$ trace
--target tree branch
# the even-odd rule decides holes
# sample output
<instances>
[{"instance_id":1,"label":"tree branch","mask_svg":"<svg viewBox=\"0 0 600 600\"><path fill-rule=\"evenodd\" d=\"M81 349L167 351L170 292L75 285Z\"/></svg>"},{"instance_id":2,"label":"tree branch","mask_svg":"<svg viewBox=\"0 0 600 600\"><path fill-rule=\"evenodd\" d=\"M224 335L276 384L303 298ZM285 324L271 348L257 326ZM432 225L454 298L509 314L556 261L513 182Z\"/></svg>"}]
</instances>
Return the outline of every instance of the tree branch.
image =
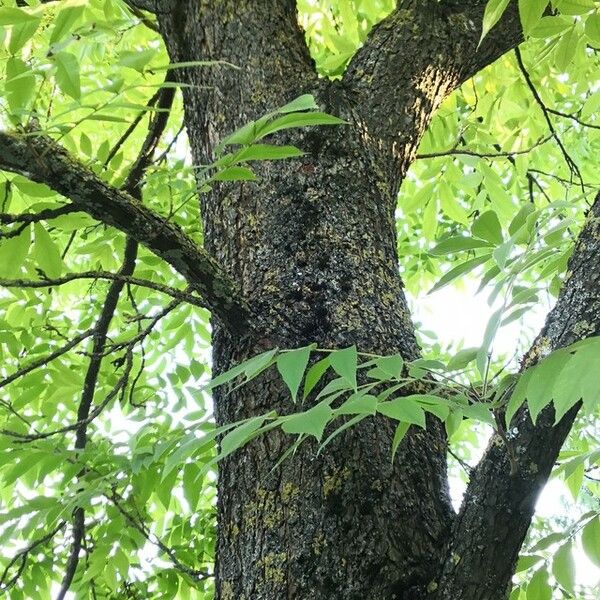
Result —
<instances>
[{"instance_id":1,"label":"tree branch","mask_svg":"<svg viewBox=\"0 0 600 600\"><path fill-rule=\"evenodd\" d=\"M82 393L77 412L75 451L83 451L87 444L87 429L89 422L99 415L112 399L126 387L133 364L132 359L133 342L128 346L125 359L125 369L117 384L100 405L92 409L93 402L101 366L104 358L110 324L116 312L120 295L126 283L121 277L128 278L132 276L135 270L138 247L138 242L128 235L126 242L123 263L118 273L120 277L113 279L107 293L94 331L93 348L85 378ZM163 88L149 100L149 105L158 104L165 112L158 112L150 121L147 133L137 159L133 165L124 184L124 190L133 196L137 202L141 200L141 183L146 169L151 162L156 147L166 127L174 96L174 88ZM69 589L76 572L79 561L79 554L85 537L85 510L81 505L74 509L71 549L57 600L63 600ZM87 473L84 467L78 474L79 480ZM123 138L116 145L122 144ZM168 71L166 81L170 78Z\"/></svg>"},{"instance_id":2,"label":"tree branch","mask_svg":"<svg viewBox=\"0 0 600 600\"><path fill-rule=\"evenodd\" d=\"M40 367L45 365L66 353L79 343L93 334L94 329L90 329L77 335L60 348L46 356L36 360L21 368L4 379L0 381L0 388L4 387L17 379L26 375L30 372Z\"/></svg>"},{"instance_id":3,"label":"tree branch","mask_svg":"<svg viewBox=\"0 0 600 600\"><path fill-rule=\"evenodd\" d=\"M61 521L58 526L42 537L31 542L28 546L17 552L13 558L8 563L0 577L0 593L5 593L17 582L22 572L25 567L28 555L39 546L44 544L51 540L59 531L65 527L66 523L67 522ZM20 564L15 575L10 580L6 581L6 578L11 567L20 559Z\"/></svg>"},{"instance_id":4,"label":"tree branch","mask_svg":"<svg viewBox=\"0 0 600 600\"><path fill-rule=\"evenodd\" d=\"M87 272L70 273L62 277L53 279L30 280L20 279L0 279L0 287L25 289L28 288L42 288L53 287L63 285L73 281L87 279L117 281L150 289L160 292L173 298L206 309L206 305L201 298L181 290L147 280L125 275L121 273L115 273L104 271L85 271Z\"/></svg>"},{"instance_id":5,"label":"tree branch","mask_svg":"<svg viewBox=\"0 0 600 600\"><path fill-rule=\"evenodd\" d=\"M87 445L87 428L90 418L95 418L126 383L131 367L131 359L129 359L124 375L118 381L122 384L114 389L94 411L91 410L108 334L109 327L116 310L120 294L126 282L116 278L111 284L108 291L99 317L94 330L92 355L85 375L83 389L77 412L75 451L82 451ZM57 596L57 600L63 600L69 589L75 574L79 560L79 555L85 533L85 513L83 507L76 507L73 513L72 539L71 548L61 587ZM125 256L119 274L125 276L131 276L135 269L138 246L137 242L128 237L125 249ZM77 477L81 477L86 471L81 471Z\"/></svg>"},{"instance_id":6,"label":"tree branch","mask_svg":"<svg viewBox=\"0 0 600 600\"><path fill-rule=\"evenodd\" d=\"M163 542L156 536L152 536L151 532L148 530L142 520L135 517L126 510L121 504L127 501L113 489L111 495L105 495L115 506L128 523L142 534L150 543L154 545L168 556L172 563L175 569L197 581L201 581L213 577L210 572L194 569L182 563L178 558L174 550Z\"/></svg>"},{"instance_id":7,"label":"tree branch","mask_svg":"<svg viewBox=\"0 0 600 600\"><path fill-rule=\"evenodd\" d=\"M550 405L541 414L534 425L525 406L518 412L507 432L516 462L516 473L511 475L507 445L494 435L483 458L473 472L460 513L454 524L435 600L499 600L507 597L515 562L533 516L537 496L546 482L580 407L580 403L574 407L554 426L554 410ZM547 317L546 324L522 362L523 369L532 365L549 353L585 337L600 335L600 194L598 194L580 234L568 267L569 275L563 286L556 304ZM583 323L585 334L581 334Z\"/></svg>"},{"instance_id":8,"label":"tree branch","mask_svg":"<svg viewBox=\"0 0 600 600\"><path fill-rule=\"evenodd\" d=\"M70 214L81 210L72 204L66 204L55 208L50 208L42 210L36 213L30 213L12 214L0 213L0 224L10 224L17 223L28 224L45 220L53 219L66 214Z\"/></svg>"},{"instance_id":9,"label":"tree branch","mask_svg":"<svg viewBox=\"0 0 600 600\"><path fill-rule=\"evenodd\" d=\"M554 125L550 116L550 112L546 106L532 80L530 75L525 66L520 51L516 47L515 52L517 63L529 89L542 112L552 136L555 140L560 149L566 163L572 174L576 175L583 186L583 181L581 173L578 166L569 154L563 144L554 127Z\"/></svg>"},{"instance_id":10,"label":"tree branch","mask_svg":"<svg viewBox=\"0 0 600 600\"><path fill-rule=\"evenodd\" d=\"M384 145L400 163L400 179L414 158L417 146L434 112L446 96L477 72L516 46L521 40L521 29L515 0L511 3L500 22L488 35L479 47L485 0L462 2L455 0L435 1L403 0L390 15L373 28L365 44L352 59L343 79L344 84L349 90L359 116L371 136Z\"/></svg>"},{"instance_id":11,"label":"tree branch","mask_svg":"<svg viewBox=\"0 0 600 600\"><path fill-rule=\"evenodd\" d=\"M480 158L506 158L510 159L518 155L524 155L530 153L536 148L546 143L554 137L553 135L549 135L540 139L530 147L522 150L490 152L479 152L465 148L452 148L448 150L438 152L430 153L417 154L416 159L427 159L436 158L453 155L463 155L472 156Z\"/></svg>"},{"instance_id":12,"label":"tree branch","mask_svg":"<svg viewBox=\"0 0 600 600\"><path fill-rule=\"evenodd\" d=\"M249 330L251 311L232 280L206 251L200 247L177 226L152 211L130 195L109 185L69 155L61 146L45 135L0 132L0 168L21 174L36 182L44 183L62 195L71 199L76 206L100 221L122 231L163 259L185 278L193 289L201 294L208 308L234 333L241 334Z\"/></svg>"}]
</instances>

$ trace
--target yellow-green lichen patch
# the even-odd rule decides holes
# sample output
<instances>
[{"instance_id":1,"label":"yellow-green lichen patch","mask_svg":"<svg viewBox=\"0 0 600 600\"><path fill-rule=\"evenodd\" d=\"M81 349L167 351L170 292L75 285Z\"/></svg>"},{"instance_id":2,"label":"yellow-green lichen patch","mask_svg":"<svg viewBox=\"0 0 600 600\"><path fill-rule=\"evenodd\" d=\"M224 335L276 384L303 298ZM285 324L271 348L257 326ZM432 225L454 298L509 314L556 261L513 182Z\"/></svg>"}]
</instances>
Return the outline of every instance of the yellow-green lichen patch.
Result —
<instances>
[{"instance_id":1,"label":"yellow-green lichen patch","mask_svg":"<svg viewBox=\"0 0 600 600\"><path fill-rule=\"evenodd\" d=\"M283 583L285 580L285 567L287 560L287 554L284 552L277 553L273 552L265 555L262 559L258 560L256 564L257 568L262 569L264 574L265 583Z\"/></svg>"},{"instance_id":2,"label":"yellow-green lichen patch","mask_svg":"<svg viewBox=\"0 0 600 600\"><path fill-rule=\"evenodd\" d=\"M350 471L348 467L345 467L341 470L336 470L331 474L325 476L323 482L322 491L325 498L336 492L340 491L343 484L350 476Z\"/></svg>"},{"instance_id":3,"label":"yellow-green lichen patch","mask_svg":"<svg viewBox=\"0 0 600 600\"><path fill-rule=\"evenodd\" d=\"M254 528L258 523L262 523L266 528L271 529L279 526L284 520L284 509L277 493L270 490L261 489L257 490L255 498L245 504L243 522L245 528Z\"/></svg>"},{"instance_id":4,"label":"yellow-green lichen patch","mask_svg":"<svg viewBox=\"0 0 600 600\"><path fill-rule=\"evenodd\" d=\"M224 581L221 585L221 599L224 600L234 600L234 595L232 586L230 582L226 581Z\"/></svg>"},{"instance_id":5,"label":"yellow-green lichen patch","mask_svg":"<svg viewBox=\"0 0 600 600\"><path fill-rule=\"evenodd\" d=\"M594 323L584 320L583 320L576 323L573 328L573 333L580 339L587 337L594 334L596 330L596 327Z\"/></svg>"},{"instance_id":6,"label":"yellow-green lichen patch","mask_svg":"<svg viewBox=\"0 0 600 600\"><path fill-rule=\"evenodd\" d=\"M313 553L318 556L323 550L327 544L326 539L323 533L319 532L313 539L312 545Z\"/></svg>"},{"instance_id":7,"label":"yellow-green lichen patch","mask_svg":"<svg viewBox=\"0 0 600 600\"><path fill-rule=\"evenodd\" d=\"M299 495L300 491L299 487L290 482L286 482L282 487L281 496L282 502L286 504L291 501Z\"/></svg>"}]
</instances>

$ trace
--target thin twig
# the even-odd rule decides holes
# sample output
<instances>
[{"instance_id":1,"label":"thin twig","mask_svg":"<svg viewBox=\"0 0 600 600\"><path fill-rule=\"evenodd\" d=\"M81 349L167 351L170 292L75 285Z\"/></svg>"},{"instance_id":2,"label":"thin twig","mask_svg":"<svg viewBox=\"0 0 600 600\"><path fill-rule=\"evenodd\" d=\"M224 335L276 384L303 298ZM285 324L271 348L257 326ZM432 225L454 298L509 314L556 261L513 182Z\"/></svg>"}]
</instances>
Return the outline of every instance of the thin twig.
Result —
<instances>
[{"instance_id":1,"label":"thin twig","mask_svg":"<svg viewBox=\"0 0 600 600\"><path fill-rule=\"evenodd\" d=\"M87 271L78 273L71 273L59 278L51 279L32 280L18 279L0 279L0 286L8 288L34 288L32 289L60 286L76 280L88 279L117 281L151 289L160 292L173 298L203 308L207 308L202 299L188 292L146 280L126 275L104 271Z\"/></svg>"},{"instance_id":2,"label":"thin twig","mask_svg":"<svg viewBox=\"0 0 600 600\"><path fill-rule=\"evenodd\" d=\"M189 576L196 581L201 581L213 577L214 575L205 571L197 570L183 564L178 558L174 550L162 542L157 536L153 536L143 523L144 522L138 520L126 510L122 507L121 503L124 499L114 491L110 496L105 496L114 504L117 509L130 524L137 530L151 543L156 546L167 555L177 570Z\"/></svg>"},{"instance_id":3,"label":"thin twig","mask_svg":"<svg viewBox=\"0 0 600 600\"><path fill-rule=\"evenodd\" d=\"M428 159L454 155L463 155L472 156L480 158L510 158L514 156L527 154L536 148L546 143L553 138L553 135L549 135L542 138L530 147L526 149L520 150L500 152L479 152L467 149L461 149L455 148L440 152L419 154L415 157L418 159Z\"/></svg>"},{"instance_id":4,"label":"thin twig","mask_svg":"<svg viewBox=\"0 0 600 600\"><path fill-rule=\"evenodd\" d=\"M67 214L75 212L81 212L81 210L74 205L70 204L65 204L58 207L45 209L35 213L10 214L4 213L0 213L0 224L24 223L27 224L55 218Z\"/></svg>"},{"instance_id":5,"label":"thin twig","mask_svg":"<svg viewBox=\"0 0 600 600\"><path fill-rule=\"evenodd\" d=\"M466 461L461 458L449 447L447 449L448 452L457 462L470 477L471 473L472 475L473 467L466 462Z\"/></svg>"},{"instance_id":6,"label":"thin twig","mask_svg":"<svg viewBox=\"0 0 600 600\"><path fill-rule=\"evenodd\" d=\"M27 365L21 368L0 382L0 389L32 371L47 364L66 353L83 340L93 335L95 329L89 329L78 335L63 346L50 354L30 363Z\"/></svg>"},{"instance_id":7,"label":"thin twig","mask_svg":"<svg viewBox=\"0 0 600 600\"><path fill-rule=\"evenodd\" d=\"M514 51L519 68L536 102L541 109L553 138L555 139L571 172L577 176L583 187L583 179L580 170L575 162L568 153L556 131L554 125L550 116L550 112L546 106L532 80L530 75L525 66L519 49L517 46Z\"/></svg>"},{"instance_id":8,"label":"thin twig","mask_svg":"<svg viewBox=\"0 0 600 600\"><path fill-rule=\"evenodd\" d=\"M549 113L553 114L560 117L565 118L572 120L576 122L582 126L588 128L600 129L600 125L591 124L580 119L577 115L563 112L548 107L547 109Z\"/></svg>"},{"instance_id":9,"label":"thin twig","mask_svg":"<svg viewBox=\"0 0 600 600\"><path fill-rule=\"evenodd\" d=\"M24 569L28 555L39 546L51 540L59 531L65 527L66 523L65 521L61 521L57 527L44 536L33 541L28 546L17 552L17 553L9 562L5 568L1 577L0 578L0 592L5 593L17 582ZM11 568L19 559L21 562L15 575L5 583L6 578L8 573Z\"/></svg>"}]
</instances>

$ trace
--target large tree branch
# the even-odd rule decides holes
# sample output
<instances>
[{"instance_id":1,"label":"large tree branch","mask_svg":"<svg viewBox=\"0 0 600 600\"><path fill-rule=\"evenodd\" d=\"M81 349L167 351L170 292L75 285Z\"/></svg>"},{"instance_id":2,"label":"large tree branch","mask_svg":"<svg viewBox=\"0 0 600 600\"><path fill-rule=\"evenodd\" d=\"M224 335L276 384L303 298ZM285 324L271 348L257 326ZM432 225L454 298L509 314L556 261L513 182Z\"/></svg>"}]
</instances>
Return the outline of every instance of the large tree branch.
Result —
<instances>
[{"instance_id":1,"label":"large tree branch","mask_svg":"<svg viewBox=\"0 0 600 600\"><path fill-rule=\"evenodd\" d=\"M515 2L512 2L498 25L493 29L479 46L485 0L459 2L455 0L403 0L388 17L374 27L365 44L353 58L344 76L344 84L351 90L357 110L370 135L392 152L399 162L401 178L412 161L419 142L434 112L445 97L471 76L517 45L521 39L521 30Z\"/></svg>"},{"instance_id":2,"label":"large tree branch","mask_svg":"<svg viewBox=\"0 0 600 600\"><path fill-rule=\"evenodd\" d=\"M495 434L484 457L474 471L459 515L455 523L435 600L499 600L507 597L515 562L531 521L539 492L548 479L561 447L580 408L579 403L555 426L554 410L550 407L543 411L534 426L526 408L521 409L513 421L508 435L516 465L516 473L511 474L506 444ZM569 275L555 306L548 316L544 327L522 362L523 368L530 366L552 351L589 336L600 335L600 193L598 195L578 240L568 268Z\"/></svg>"},{"instance_id":3,"label":"large tree branch","mask_svg":"<svg viewBox=\"0 0 600 600\"><path fill-rule=\"evenodd\" d=\"M104 223L120 230L162 258L186 279L192 288L202 295L207 307L233 332L244 333L250 325L250 309L232 280L206 251L200 247L176 225L152 211L130 195L111 186L69 155L61 146L45 135L0 132L0 169L22 174L35 182L44 183L72 201L77 207Z\"/></svg>"}]
</instances>

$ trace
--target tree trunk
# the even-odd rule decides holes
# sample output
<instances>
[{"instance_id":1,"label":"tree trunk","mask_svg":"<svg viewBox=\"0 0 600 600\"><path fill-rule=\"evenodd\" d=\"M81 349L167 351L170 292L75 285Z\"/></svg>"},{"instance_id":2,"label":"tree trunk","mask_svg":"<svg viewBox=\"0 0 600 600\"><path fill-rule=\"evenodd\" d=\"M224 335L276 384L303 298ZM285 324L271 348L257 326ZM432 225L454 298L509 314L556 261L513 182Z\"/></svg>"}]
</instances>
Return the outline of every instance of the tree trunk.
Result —
<instances>
[{"instance_id":1,"label":"tree trunk","mask_svg":"<svg viewBox=\"0 0 600 600\"><path fill-rule=\"evenodd\" d=\"M259 339L243 340L229 336L215 321L213 362L217 371L270 346L297 347L316 341L321 347L345 347L355 343L360 350L381 353L401 352L408 360L419 356L398 272L394 212L397 189L384 175L384 159L368 145L350 96L339 82L317 81L292 9L284 3L262 9L254 3L234 2L207 5L185 41L169 45L173 60L224 59L242 67L242 72L220 67L186 72L186 80L213 88L202 95L193 89L186 93L186 120L195 162L199 164L211 159L216 142L237 127L303 93L312 92L326 110L347 120L350 125L288 134L277 141L294 144L308 152L305 159L263 165L259 184L223 185L202 200L206 246L240 284L245 296L252 299L262 324ZM410 434L392 466L390 459L394 423L380 418L351 429L317 457L315 445L307 443L277 470L270 472L292 440L278 433L263 437L221 463L219 475L217 597L224 599L293 598L400 598L427 585L452 519L446 481L445 440L440 426ZM263 378L232 393L215 397L217 422L224 423L275 409L282 412L295 410L278 378ZM175 30L165 32L167 41L175 36Z\"/></svg>"}]
</instances>

